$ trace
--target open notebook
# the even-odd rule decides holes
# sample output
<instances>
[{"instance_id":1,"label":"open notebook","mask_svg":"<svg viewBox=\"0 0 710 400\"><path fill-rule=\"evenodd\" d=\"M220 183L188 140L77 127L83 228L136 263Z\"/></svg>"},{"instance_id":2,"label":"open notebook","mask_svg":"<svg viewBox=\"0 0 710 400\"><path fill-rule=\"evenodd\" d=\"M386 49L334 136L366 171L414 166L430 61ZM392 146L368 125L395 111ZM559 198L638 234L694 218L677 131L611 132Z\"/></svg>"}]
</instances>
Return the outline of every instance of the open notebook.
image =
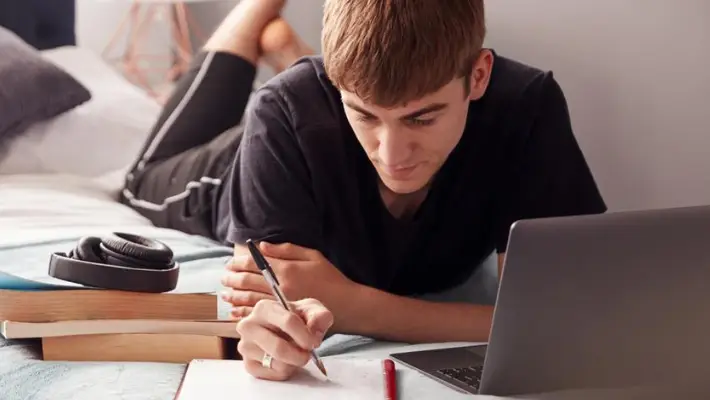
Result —
<instances>
[{"instance_id":1,"label":"open notebook","mask_svg":"<svg viewBox=\"0 0 710 400\"><path fill-rule=\"evenodd\" d=\"M385 383L381 358L338 357L322 358L330 376L325 379L311 362L295 376L284 382L275 382L257 379L246 372L242 361L230 360L195 360L189 364L176 400L201 400L209 397L209 393L225 393L223 397L231 399L287 400L340 400L361 399L372 400L385 399ZM396 365L399 399L435 399L440 398L449 400L470 399L471 395L458 392L401 365ZM485 395L480 398L490 398Z\"/></svg>"},{"instance_id":2,"label":"open notebook","mask_svg":"<svg viewBox=\"0 0 710 400\"><path fill-rule=\"evenodd\" d=\"M324 359L329 377L325 378L311 362L301 371L289 380L284 382L275 382L257 379L246 373L242 361L226 360L194 360L189 364L176 400L203 400L208 393L224 393L227 397L235 399L287 399L292 400L307 399L311 400L354 399L384 399L384 379L381 360L356 359L343 358L341 359Z\"/></svg>"}]
</instances>

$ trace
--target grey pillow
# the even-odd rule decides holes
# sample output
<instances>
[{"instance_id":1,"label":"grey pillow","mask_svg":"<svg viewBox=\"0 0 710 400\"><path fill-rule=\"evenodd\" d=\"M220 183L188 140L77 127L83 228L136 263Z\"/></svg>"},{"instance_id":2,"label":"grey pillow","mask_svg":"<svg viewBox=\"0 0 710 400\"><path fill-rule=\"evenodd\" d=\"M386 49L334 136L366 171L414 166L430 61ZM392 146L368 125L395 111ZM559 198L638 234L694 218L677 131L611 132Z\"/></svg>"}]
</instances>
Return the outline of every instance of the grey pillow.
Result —
<instances>
[{"instance_id":1,"label":"grey pillow","mask_svg":"<svg viewBox=\"0 0 710 400\"><path fill-rule=\"evenodd\" d=\"M0 27L0 151L13 138L25 131L32 124L46 120L70 110L91 99L91 93L67 72L42 57L41 53L6 28Z\"/></svg>"}]
</instances>

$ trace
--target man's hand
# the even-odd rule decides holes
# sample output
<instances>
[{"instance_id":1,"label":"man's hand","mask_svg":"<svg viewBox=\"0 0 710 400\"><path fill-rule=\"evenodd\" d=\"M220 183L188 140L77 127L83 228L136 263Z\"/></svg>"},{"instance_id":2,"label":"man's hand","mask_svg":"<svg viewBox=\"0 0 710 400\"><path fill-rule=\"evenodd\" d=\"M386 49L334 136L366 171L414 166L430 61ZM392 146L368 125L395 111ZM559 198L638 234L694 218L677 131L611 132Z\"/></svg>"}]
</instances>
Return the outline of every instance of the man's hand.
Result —
<instances>
[{"instance_id":1,"label":"man's hand","mask_svg":"<svg viewBox=\"0 0 710 400\"><path fill-rule=\"evenodd\" d=\"M357 290L358 285L350 280L335 267L318 251L287 243L283 244L272 244L261 241L259 248L271 266L286 297L292 301L307 298L314 298L319 300L335 313L336 317L341 317L348 303L353 300L350 294ZM233 305L232 317L241 318L248 316L256 303L260 300L273 300L271 289L248 253L235 254L231 263L227 265L228 272L222 282L228 289L221 297Z\"/></svg>"},{"instance_id":2,"label":"man's hand","mask_svg":"<svg viewBox=\"0 0 710 400\"><path fill-rule=\"evenodd\" d=\"M286 311L281 304L273 301L261 301L256 304L253 312L237 324L237 330L241 338L238 345L238 351L242 356L246 370L253 376L263 379L281 381L289 379L299 368L307 364L310 359L310 351L320 346L326 332L333 323L333 314L315 299L304 299L289 304L293 312ZM269 366L262 366L265 353L273 357Z\"/></svg>"}]
</instances>

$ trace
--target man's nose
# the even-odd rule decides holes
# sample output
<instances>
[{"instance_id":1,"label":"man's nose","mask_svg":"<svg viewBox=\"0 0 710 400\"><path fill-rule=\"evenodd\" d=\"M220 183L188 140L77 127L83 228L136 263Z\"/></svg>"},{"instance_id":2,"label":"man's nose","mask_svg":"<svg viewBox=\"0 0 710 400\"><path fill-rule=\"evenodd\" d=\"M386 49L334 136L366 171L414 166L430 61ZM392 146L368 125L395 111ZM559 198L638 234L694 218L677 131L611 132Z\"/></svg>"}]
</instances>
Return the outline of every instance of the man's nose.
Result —
<instances>
[{"instance_id":1,"label":"man's nose","mask_svg":"<svg viewBox=\"0 0 710 400\"><path fill-rule=\"evenodd\" d=\"M382 163L390 167L401 167L409 160L412 152L410 142L404 133L394 130L385 128L380 132L379 139L379 158Z\"/></svg>"}]
</instances>

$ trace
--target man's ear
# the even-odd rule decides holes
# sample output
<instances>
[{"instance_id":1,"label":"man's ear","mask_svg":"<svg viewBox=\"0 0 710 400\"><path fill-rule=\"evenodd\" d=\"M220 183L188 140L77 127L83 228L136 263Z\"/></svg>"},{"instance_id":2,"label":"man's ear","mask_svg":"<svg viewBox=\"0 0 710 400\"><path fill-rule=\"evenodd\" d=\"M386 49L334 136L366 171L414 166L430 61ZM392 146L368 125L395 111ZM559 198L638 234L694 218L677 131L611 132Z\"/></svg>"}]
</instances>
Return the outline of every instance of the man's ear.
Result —
<instances>
[{"instance_id":1,"label":"man's ear","mask_svg":"<svg viewBox=\"0 0 710 400\"><path fill-rule=\"evenodd\" d=\"M483 49L473 66L473 68L470 79L470 87L469 100L479 100L485 93L489 84L494 61L493 53L487 49Z\"/></svg>"}]
</instances>

